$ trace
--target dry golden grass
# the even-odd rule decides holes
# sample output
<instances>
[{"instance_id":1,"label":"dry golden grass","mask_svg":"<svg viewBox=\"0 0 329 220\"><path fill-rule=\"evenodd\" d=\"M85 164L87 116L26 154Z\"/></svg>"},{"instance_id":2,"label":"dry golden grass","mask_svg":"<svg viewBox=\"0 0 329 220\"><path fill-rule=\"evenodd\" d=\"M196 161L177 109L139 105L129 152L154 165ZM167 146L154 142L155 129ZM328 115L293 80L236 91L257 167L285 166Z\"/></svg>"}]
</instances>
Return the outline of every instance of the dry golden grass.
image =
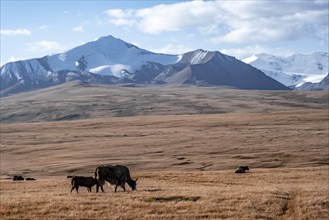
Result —
<instances>
[{"instance_id":1,"label":"dry golden grass","mask_svg":"<svg viewBox=\"0 0 329 220\"><path fill-rule=\"evenodd\" d=\"M45 89L42 94L35 92L1 99L0 148L0 219L211 219L326 219L329 214L329 130L328 93L323 92L315 93L223 90L215 88L120 88L103 86L87 87L70 83L70 87L60 87ZM106 193L87 193L86 188L80 188L80 194L70 193L70 182L66 175L77 175L92 176L96 167L102 164L124 164L130 168L133 178L139 177L137 191L113 193L113 188L105 187ZM37 181L16 182L4 179L14 175L37 178ZM233 172L239 165L248 165L251 169L250 173L240 175ZM55 121L71 117L81 120L67 121Z\"/></svg>"},{"instance_id":2,"label":"dry golden grass","mask_svg":"<svg viewBox=\"0 0 329 220\"><path fill-rule=\"evenodd\" d=\"M304 110L298 111L263 113L239 113L214 115L157 116L144 116L108 118L58 122L1 124L1 175L10 175L59 176L78 173L91 176L96 166L103 164L125 164L137 171L174 170L210 170L233 169L240 165L248 165L253 168L278 167L303 167L329 165L328 138L328 110Z\"/></svg>"},{"instance_id":3,"label":"dry golden grass","mask_svg":"<svg viewBox=\"0 0 329 220\"><path fill-rule=\"evenodd\" d=\"M251 169L250 173L242 174L234 174L233 170L215 171L177 171L147 172L133 173L133 176L138 176L138 190L125 192L121 191L114 193L112 187L105 186L105 193L87 193L86 188L80 188L79 193L74 192L70 193L70 179L58 178L50 178L34 181L15 182L8 180L2 180L0 185L1 195L1 202L0 215L1 219L207 219L320 219L327 219L329 212L328 177L328 167L319 167L317 168L302 168Z\"/></svg>"}]
</instances>

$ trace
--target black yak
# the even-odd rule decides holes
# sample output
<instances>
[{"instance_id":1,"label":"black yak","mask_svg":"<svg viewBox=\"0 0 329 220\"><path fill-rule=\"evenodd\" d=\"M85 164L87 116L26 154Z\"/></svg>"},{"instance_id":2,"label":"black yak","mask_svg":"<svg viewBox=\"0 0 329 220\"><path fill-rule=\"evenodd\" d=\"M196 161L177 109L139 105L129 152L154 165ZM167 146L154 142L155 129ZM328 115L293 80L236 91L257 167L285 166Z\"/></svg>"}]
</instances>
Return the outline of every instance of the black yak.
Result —
<instances>
[{"instance_id":1,"label":"black yak","mask_svg":"<svg viewBox=\"0 0 329 220\"><path fill-rule=\"evenodd\" d=\"M71 189L71 193L75 188L77 193L80 186L87 187L88 192L91 192L94 185L97 185L97 180L92 177L76 176L68 176L68 178L72 178L71 183L72 188Z\"/></svg>"},{"instance_id":2,"label":"black yak","mask_svg":"<svg viewBox=\"0 0 329 220\"><path fill-rule=\"evenodd\" d=\"M21 181L25 179L21 176L14 176L13 179L13 181Z\"/></svg>"},{"instance_id":3,"label":"black yak","mask_svg":"<svg viewBox=\"0 0 329 220\"><path fill-rule=\"evenodd\" d=\"M235 171L235 173L245 173L246 170L249 170L249 167L247 166L242 166L238 167Z\"/></svg>"},{"instance_id":4,"label":"black yak","mask_svg":"<svg viewBox=\"0 0 329 220\"><path fill-rule=\"evenodd\" d=\"M130 175L129 169L125 166L121 165L110 166L110 165L106 166L104 165L96 168L95 173L95 178L98 182L97 188L96 191L97 193L99 190L99 185L101 188L102 192L104 192L103 187L106 181L112 185L115 185L115 192L117 191L117 187L120 186L122 187L124 191L126 191L125 187L125 183L126 183L130 186L132 190L136 190L136 183L138 178L135 180L132 179Z\"/></svg>"}]
</instances>

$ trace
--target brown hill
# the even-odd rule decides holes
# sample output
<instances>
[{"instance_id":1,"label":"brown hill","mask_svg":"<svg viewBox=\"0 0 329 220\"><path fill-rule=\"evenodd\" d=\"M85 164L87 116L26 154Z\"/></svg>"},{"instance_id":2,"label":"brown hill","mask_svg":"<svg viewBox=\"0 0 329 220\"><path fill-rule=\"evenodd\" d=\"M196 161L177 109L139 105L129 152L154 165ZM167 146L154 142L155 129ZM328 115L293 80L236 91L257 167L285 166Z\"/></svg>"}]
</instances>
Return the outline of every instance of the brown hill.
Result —
<instances>
[{"instance_id":1,"label":"brown hill","mask_svg":"<svg viewBox=\"0 0 329 220\"><path fill-rule=\"evenodd\" d=\"M282 111L300 109L312 109L327 108L329 94L325 92L318 92L310 93L306 92L264 91L251 91L227 89L220 87L195 87L191 86L181 87L162 87L158 86L132 87L125 87L84 83L75 80L74 82L68 83L31 92L19 94L8 97L0 98L1 104L0 108L1 114L0 118L2 123L13 122L48 121L120 116L157 115L207 114L211 114L239 112L261 112Z\"/></svg>"}]
</instances>

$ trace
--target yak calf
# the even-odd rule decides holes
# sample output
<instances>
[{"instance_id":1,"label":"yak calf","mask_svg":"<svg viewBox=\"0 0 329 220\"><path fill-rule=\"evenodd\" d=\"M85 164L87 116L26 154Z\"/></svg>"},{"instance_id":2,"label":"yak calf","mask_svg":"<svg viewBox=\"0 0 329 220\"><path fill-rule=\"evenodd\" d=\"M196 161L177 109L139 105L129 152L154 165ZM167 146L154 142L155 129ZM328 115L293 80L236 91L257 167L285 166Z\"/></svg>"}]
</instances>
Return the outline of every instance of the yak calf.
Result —
<instances>
[{"instance_id":1,"label":"yak calf","mask_svg":"<svg viewBox=\"0 0 329 220\"><path fill-rule=\"evenodd\" d=\"M68 178L72 178L71 183L71 187L72 185L71 193L75 188L77 193L80 186L85 187L87 187L88 192L91 192L94 185L97 185L97 180L92 177L76 176L68 176Z\"/></svg>"}]
</instances>

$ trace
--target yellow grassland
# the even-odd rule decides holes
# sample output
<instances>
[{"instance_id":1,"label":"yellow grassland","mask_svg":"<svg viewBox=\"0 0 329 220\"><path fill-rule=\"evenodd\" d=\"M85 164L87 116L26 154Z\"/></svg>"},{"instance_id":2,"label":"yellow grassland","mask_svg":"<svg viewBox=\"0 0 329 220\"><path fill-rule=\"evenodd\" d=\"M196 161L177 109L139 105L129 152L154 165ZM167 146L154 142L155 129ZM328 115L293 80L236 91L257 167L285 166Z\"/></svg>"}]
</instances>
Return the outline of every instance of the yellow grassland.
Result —
<instances>
[{"instance_id":1,"label":"yellow grassland","mask_svg":"<svg viewBox=\"0 0 329 220\"><path fill-rule=\"evenodd\" d=\"M33 93L1 99L1 116L3 121L0 125L1 144L0 149L0 219L295 219L329 219L329 113L326 93L273 92L222 90L211 88L154 88L76 87L74 83L71 88L61 87L44 90L43 93ZM93 176L95 168L102 164L123 164L129 167L133 178L139 178L136 192L127 187L128 191L114 193L113 187L105 186L105 193L88 193L86 188L80 188L78 194L71 190L69 175ZM36 181L14 181L7 179L15 175L38 178ZM250 172L236 175L233 170L240 165L250 166Z\"/></svg>"}]
</instances>

